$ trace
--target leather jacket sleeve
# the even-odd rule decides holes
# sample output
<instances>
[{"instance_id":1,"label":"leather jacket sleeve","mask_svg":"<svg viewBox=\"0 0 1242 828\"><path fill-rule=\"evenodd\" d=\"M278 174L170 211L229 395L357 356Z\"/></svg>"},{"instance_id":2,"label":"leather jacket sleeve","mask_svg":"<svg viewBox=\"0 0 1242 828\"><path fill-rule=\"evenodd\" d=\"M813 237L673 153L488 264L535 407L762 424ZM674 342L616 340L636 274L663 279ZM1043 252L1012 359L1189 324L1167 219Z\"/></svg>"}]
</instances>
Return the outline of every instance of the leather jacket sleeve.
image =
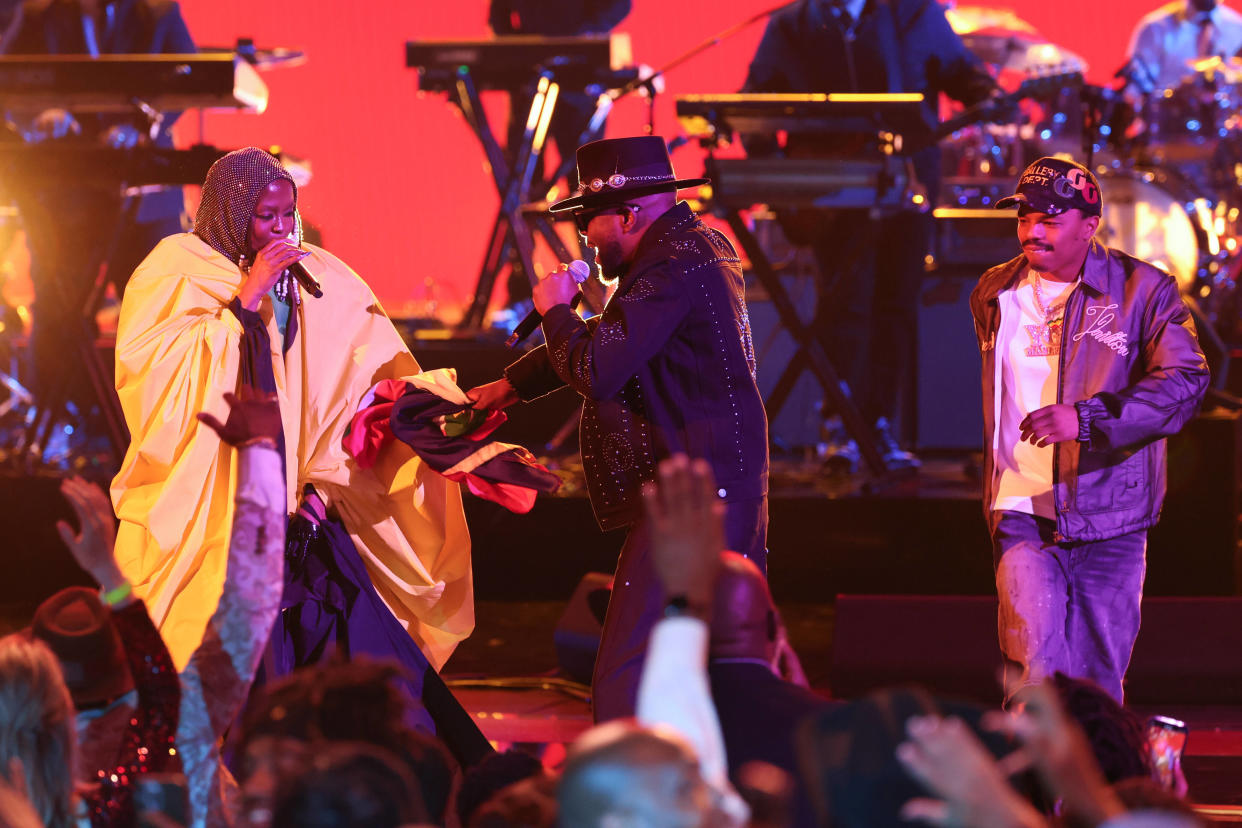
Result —
<instances>
[{"instance_id":1,"label":"leather jacket sleeve","mask_svg":"<svg viewBox=\"0 0 1242 828\"><path fill-rule=\"evenodd\" d=\"M1209 371L1188 310L1177 291L1176 282L1166 277L1154 293L1145 319L1142 361L1147 372L1130 386L1118 391L1104 391L1076 404L1082 430L1090 435L1089 447L1093 450L1112 451L1134 449L1175 433L1194 415L1207 388Z\"/></svg>"},{"instance_id":2,"label":"leather jacket sleeve","mask_svg":"<svg viewBox=\"0 0 1242 828\"><path fill-rule=\"evenodd\" d=\"M544 316L543 327L552 367L563 380L582 396L596 401L613 399L646 362L659 353L691 309L682 280L667 265L661 265L646 270L622 293L613 296L593 331L567 304L554 307Z\"/></svg>"}]
</instances>

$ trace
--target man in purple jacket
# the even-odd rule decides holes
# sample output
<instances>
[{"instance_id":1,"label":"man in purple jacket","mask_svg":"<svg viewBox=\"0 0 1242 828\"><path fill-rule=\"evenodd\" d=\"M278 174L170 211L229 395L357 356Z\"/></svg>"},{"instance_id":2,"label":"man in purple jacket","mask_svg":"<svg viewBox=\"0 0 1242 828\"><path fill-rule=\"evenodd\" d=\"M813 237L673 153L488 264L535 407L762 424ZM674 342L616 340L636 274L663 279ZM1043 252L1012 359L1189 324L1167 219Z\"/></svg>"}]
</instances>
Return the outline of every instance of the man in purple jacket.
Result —
<instances>
[{"instance_id":1,"label":"man in purple jacket","mask_svg":"<svg viewBox=\"0 0 1242 828\"><path fill-rule=\"evenodd\" d=\"M677 179L662 137L641 136L593 141L576 150L579 193L550 206L552 211L572 210L579 232L587 239L606 278L616 280L616 289L601 315L586 322L571 307L578 288L565 268L545 276L533 289L546 342L505 369L505 378L469 391L477 408L492 409L533 399L567 385L583 398L580 441L590 500L601 530L626 529L592 683L596 721L630 716L650 630L663 610L660 586L650 563L651 531L642 516L641 487L655 478L658 461L679 453L709 462L725 509L726 545L766 569L768 446L766 415L755 378L755 363L740 261L731 243L676 199L676 190L706 183L706 179Z\"/></svg>"},{"instance_id":2,"label":"man in purple jacket","mask_svg":"<svg viewBox=\"0 0 1242 828\"><path fill-rule=\"evenodd\" d=\"M1101 213L1101 190L1093 174L1079 163L1044 157L1025 169L1015 195L998 201L997 208L1017 208L1021 255L986 272L970 297L981 354L985 434L984 506L991 530L998 596L1000 645L1006 660L1022 668L1020 681L1007 681L1006 700L1057 672L1095 681L1121 702L1122 682L1139 628L1147 529L1157 522L1165 491L1165 437L1178 431L1195 413L1208 384L1208 369L1188 311L1170 274L1094 240Z\"/></svg>"}]
</instances>

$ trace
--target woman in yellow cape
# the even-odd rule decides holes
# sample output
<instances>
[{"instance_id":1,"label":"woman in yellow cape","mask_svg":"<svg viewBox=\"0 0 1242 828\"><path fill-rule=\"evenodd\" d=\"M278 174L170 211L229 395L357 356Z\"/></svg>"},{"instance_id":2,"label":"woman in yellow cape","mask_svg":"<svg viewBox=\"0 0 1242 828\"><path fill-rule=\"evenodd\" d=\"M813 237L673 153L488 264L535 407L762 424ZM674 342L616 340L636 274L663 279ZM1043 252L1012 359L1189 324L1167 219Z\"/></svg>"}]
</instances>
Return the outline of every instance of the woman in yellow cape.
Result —
<instances>
[{"instance_id":1,"label":"woman in yellow cape","mask_svg":"<svg viewBox=\"0 0 1242 828\"><path fill-rule=\"evenodd\" d=\"M312 516L291 521L284 601L271 644L281 671L321 658L331 649L396 656L417 670L418 647L437 670L473 627L470 545L458 487L427 468L402 443L394 443L374 468L358 469L340 445L362 395L379 380L415 375L420 369L366 284L336 257L313 245L297 246L296 186L275 157L250 147L221 158L208 173L193 232L166 237L137 269L124 296L116 347L116 385L133 440L111 490L118 517L117 558L158 625L180 670L198 645L222 590L236 481L234 453L194 418L198 411L226 416L224 396L244 381L277 394L282 414L289 510ZM314 298L291 277L288 267L298 260L322 285L323 298Z\"/></svg>"}]
</instances>

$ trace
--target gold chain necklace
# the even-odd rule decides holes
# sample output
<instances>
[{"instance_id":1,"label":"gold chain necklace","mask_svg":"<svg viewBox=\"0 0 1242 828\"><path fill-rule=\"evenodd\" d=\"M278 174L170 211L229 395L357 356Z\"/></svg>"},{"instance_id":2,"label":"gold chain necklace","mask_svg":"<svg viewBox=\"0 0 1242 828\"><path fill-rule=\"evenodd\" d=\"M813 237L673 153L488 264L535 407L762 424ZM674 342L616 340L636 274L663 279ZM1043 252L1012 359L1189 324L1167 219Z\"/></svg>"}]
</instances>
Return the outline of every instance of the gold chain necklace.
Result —
<instances>
[{"instance_id":1,"label":"gold chain necklace","mask_svg":"<svg viewBox=\"0 0 1242 828\"><path fill-rule=\"evenodd\" d=\"M1064 311L1069 297L1078 281L1067 288L1059 298L1050 304L1045 302L1041 286L1042 276L1031 268L1033 294L1037 308L1043 316L1043 324L1023 325L1030 339L1030 345L1024 350L1028 357L1045 357L1059 355L1061 345Z\"/></svg>"}]
</instances>

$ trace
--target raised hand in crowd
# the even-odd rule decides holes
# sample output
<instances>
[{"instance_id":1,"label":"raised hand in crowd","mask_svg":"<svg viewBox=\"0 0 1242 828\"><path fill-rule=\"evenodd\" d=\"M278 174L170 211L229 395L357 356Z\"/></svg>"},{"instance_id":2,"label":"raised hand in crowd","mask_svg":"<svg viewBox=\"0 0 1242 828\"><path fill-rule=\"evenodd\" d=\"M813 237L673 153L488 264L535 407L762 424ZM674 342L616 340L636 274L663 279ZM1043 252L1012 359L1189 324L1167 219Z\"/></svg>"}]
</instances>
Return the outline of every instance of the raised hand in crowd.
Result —
<instances>
[{"instance_id":1,"label":"raised hand in crowd","mask_svg":"<svg viewBox=\"0 0 1242 828\"><path fill-rule=\"evenodd\" d=\"M63 479L60 489L77 516L80 529L76 534L67 521L57 521L57 530L75 560L107 593L124 586L129 583L120 570L114 557L116 529L111 502L100 488L78 477Z\"/></svg>"},{"instance_id":2,"label":"raised hand in crowd","mask_svg":"<svg viewBox=\"0 0 1242 828\"><path fill-rule=\"evenodd\" d=\"M27 790L25 770L22 760L14 756L9 762L7 775L0 771L0 828L44 828L44 824L31 801Z\"/></svg>"},{"instance_id":3,"label":"raised hand in crowd","mask_svg":"<svg viewBox=\"0 0 1242 828\"><path fill-rule=\"evenodd\" d=\"M896 755L906 770L939 798L924 797L911 799L901 809L902 818L943 826L960 826L964 828L1032 828L1046 825L1044 818L1032 805L1021 797L1005 778L1005 766L997 762L967 725L957 717L912 716L906 722L907 741L897 746Z\"/></svg>"},{"instance_id":4,"label":"raised hand in crowd","mask_svg":"<svg viewBox=\"0 0 1242 828\"><path fill-rule=\"evenodd\" d=\"M1050 794L1062 800L1064 812L1085 824L1096 825L1122 813L1124 808L1107 783L1093 755L1083 732L1066 714L1054 687L1049 681L1024 689L1024 711L1015 715L997 711L985 715L983 725L990 730L1011 735L1022 744L1019 752L1008 757L1013 766L1011 771L1028 765L1036 770Z\"/></svg>"},{"instance_id":5,"label":"raised hand in crowd","mask_svg":"<svg viewBox=\"0 0 1242 828\"><path fill-rule=\"evenodd\" d=\"M646 513L652 535L652 559L666 596L684 596L695 611L709 618L716 580L721 568L720 554L724 549L724 505L717 495L710 464L701 459L691 460L683 454L677 454L659 463L656 482L645 485L643 491Z\"/></svg>"},{"instance_id":6,"label":"raised hand in crowd","mask_svg":"<svg viewBox=\"0 0 1242 828\"><path fill-rule=\"evenodd\" d=\"M199 420L216 432L222 441L237 448L253 445L264 445L273 449L278 447L283 428L278 400L275 394L266 394L248 386L243 386L237 394L225 393L223 398L229 407L228 417L223 423L210 413L202 411L196 415Z\"/></svg>"}]
</instances>

